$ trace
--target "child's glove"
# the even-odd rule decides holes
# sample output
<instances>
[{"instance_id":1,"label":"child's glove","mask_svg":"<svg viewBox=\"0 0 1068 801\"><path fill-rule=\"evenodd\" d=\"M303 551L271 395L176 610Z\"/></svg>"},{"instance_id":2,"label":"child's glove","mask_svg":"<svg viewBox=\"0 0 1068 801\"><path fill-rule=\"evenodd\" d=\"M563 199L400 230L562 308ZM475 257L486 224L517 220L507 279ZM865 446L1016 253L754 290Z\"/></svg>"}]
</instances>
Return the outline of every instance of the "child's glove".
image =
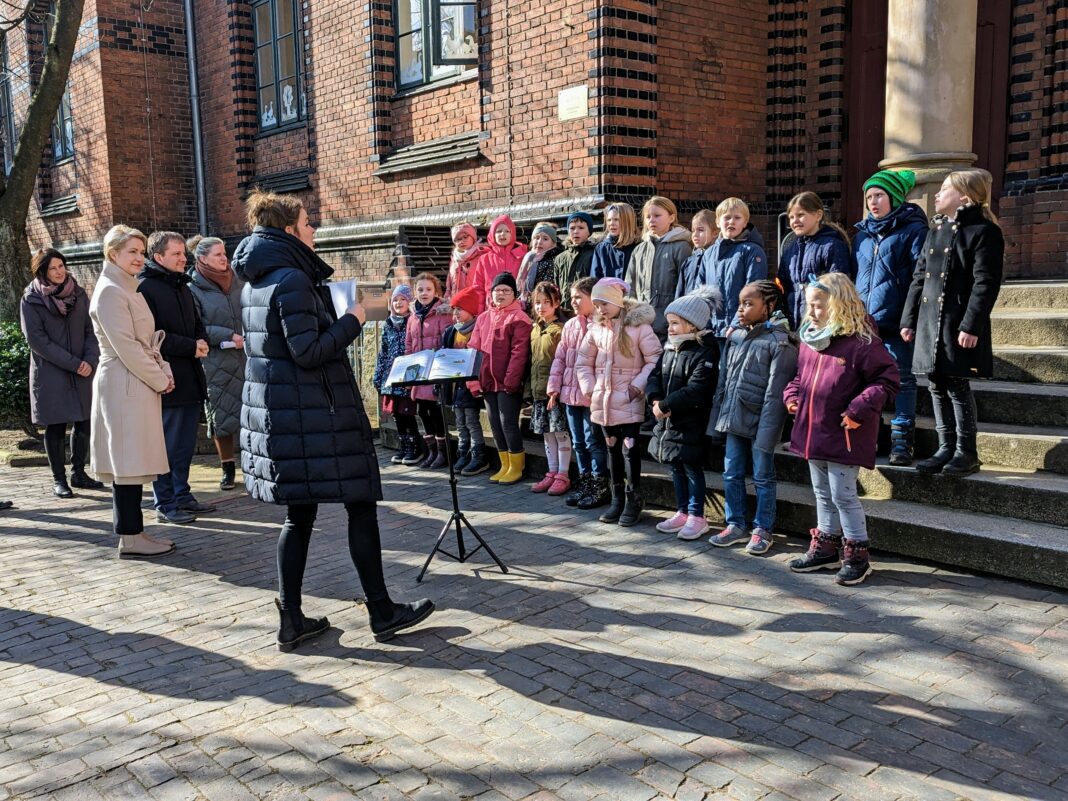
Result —
<instances>
[{"instance_id":1,"label":"child's glove","mask_svg":"<svg viewBox=\"0 0 1068 801\"><path fill-rule=\"evenodd\" d=\"M632 401L634 401L644 397L644 391L632 385L628 385L628 398Z\"/></svg>"}]
</instances>

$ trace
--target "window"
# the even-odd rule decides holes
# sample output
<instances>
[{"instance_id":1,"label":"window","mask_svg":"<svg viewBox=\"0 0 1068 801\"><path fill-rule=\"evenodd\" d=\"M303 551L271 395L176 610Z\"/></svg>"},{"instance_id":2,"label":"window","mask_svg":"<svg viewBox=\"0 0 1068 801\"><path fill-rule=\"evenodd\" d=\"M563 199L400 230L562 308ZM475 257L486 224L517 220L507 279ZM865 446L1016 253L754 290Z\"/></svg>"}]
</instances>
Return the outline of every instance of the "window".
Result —
<instances>
[{"instance_id":1,"label":"window","mask_svg":"<svg viewBox=\"0 0 1068 801\"><path fill-rule=\"evenodd\" d=\"M16 145L12 103L11 99L10 76L8 65L8 52L6 38L6 34L0 34L0 90L0 136L2 136L3 162L4 173L9 175L13 164L14 149Z\"/></svg>"},{"instance_id":2,"label":"window","mask_svg":"<svg viewBox=\"0 0 1068 801\"><path fill-rule=\"evenodd\" d=\"M74 135L71 111L69 84L65 89L52 126L53 163L57 163L72 158L74 154Z\"/></svg>"},{"instance_id":3,"label":"window","mask_svg":"<svg viewBox=\"0 0 1068 801\"><path fill-rule=\"evenodd\" d=\"M456 75L461 65L477 65L478 53L475 0L396 0L395 17L398 72L397 77L397 88L409 88Z\"/></svg>"},{"instance_id":4,"label":"window","mask_svg":"<svg viewBox=\"0 0 1068 801\"><path fill-rule=\"evenodd\" d=\"M289 125L306 117L306 102L299 70L301 48L299 42L296 0L257 0L253 5L254 33L256 49L256 68L260 130L264 131Z\"/></svg>"}]
</instances>

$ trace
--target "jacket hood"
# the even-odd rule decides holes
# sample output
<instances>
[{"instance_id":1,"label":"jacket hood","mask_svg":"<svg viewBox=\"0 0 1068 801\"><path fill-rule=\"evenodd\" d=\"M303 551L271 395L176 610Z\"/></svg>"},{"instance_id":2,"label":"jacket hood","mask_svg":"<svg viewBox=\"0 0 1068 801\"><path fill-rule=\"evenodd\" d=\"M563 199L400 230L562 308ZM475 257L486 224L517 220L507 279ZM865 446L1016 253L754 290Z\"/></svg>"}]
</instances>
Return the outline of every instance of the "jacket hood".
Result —
<instances>
[{"instance_id":1,"label":"jacket hood","mask_svg":"<svg viewBox=\"0 0 1068 801\"><path fill-rule=\"evenodd\" d=\"M647 232L643 235L643 239L647 241L656 241L662 243L667 243L679 241L691 241L691 232L683 226L675 225L665 234L661 237L657 238L651 232Z\"/></svg>"},{"instance_id":2,"label":"jacket hood","mask_svg":"<svg viewBox=\"0 0 1068 801\"><path fill-rule=\"evenodd\" d=\"M191 282L192 278L186 272L174 272L167 269L150 258L145 264L138 276L139 279L153 278L163 280L170 283L176 287Z\"/></svg>"},{"instance_id":3,"label":"jacket hood","mask_svg":"<svg viewBox=\"0 0 1068 801\"><path fill-rule=\"evenodd\" d=\"M907 201L882 218L876 219L869 215L855 225L855 228L871 235L884 235L897 228L901 228L911 224L920 224L927 228L928 220L925 213L918 205Z\"/></svg>"},{"instance_id":4,"label":"jacket hood","mask_svg":"<svg viewBox=\"0 0 1068 801\"><path fill-rule=\"evenodd\" d=\"M752 222L749 222L746 227L743 233L738 239L738 241L744 240L758 245L762 248L764 248L764 240L762 235Z\"/></svg>"},{"instance_id":5,"label":"jacket hood","mask_svg":"<svg viewBox=\"0 0 1068 801\"><path fill-rule=\"evenodd\" d=\"M280 229L257 226L250 235L239 243L232 261L233 268L238 277L245 281L253 282L273 271L282 268L296 268L306 273L315 284L330 277L334 271L311 249L297 238Z\"/></svg>"},{"instance_id":6,"label":"jacket hood","mask_svg":"<svg viewBox=\"0 0 1068 801\"><path fill-rule=\"evenodd\" d=\"M489 228L486 244L492 250L499 251L513 248L517 245L516 228L514 223L508 215L501 215L493 220ZM506 227L511 233L511 241L508 245L503 247L497 244L495 237L496 231L501 226Z\"/></svg>"},{"instance_id":7,"label":"jacket hood","mask_svg":"<svg viewBox=\"0 0 1068 801\"><path fill-rule=\"evenodd\" d=\"M812 242L826 242L834 240L846 241L841 231L834 227L825 224L814 234L809 237L798 237L798 239L803 239Z\"/></svg>"},{"instance_id":8,"label":"jacket hood","mask_svg":"<svg viewBox=\"0 0 1068 801\"><path fill-rule=\"evenodd\" d=\"M624 302L625 304L621 315L623 319L623 324L627 326L639 326L645 324L651 325L654 321L656 317L656 312L652 305L627 298ZM604 320L601 314L596 312L592 318L598 322Z\"/></svg>"}]
</instances>

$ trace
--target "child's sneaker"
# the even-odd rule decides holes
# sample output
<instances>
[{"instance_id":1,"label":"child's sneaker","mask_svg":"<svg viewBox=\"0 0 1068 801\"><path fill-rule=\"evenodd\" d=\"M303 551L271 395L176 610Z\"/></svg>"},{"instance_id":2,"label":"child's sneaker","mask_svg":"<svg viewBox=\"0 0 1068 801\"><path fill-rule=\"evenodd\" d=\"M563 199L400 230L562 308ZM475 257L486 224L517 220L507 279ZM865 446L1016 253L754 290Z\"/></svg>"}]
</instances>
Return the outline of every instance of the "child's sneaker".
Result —
<instances>
[{"instance_id":1,"label":"child's sneaker","mask_svg":"<svg viewBox=\"0 0 1068 801\"><path fill-rule=\"evenodd\" d=\"M709 542L713 545L719 547L727 547L746 540L749 538L743 529L733 524L730 524L720 532L710 538Z\"/></svg>"},{"instance_id":2,"label":"child's sneaker","mask_svg":"<svg viewBox=\"0 0 1068 801\"><path fill-rule=\"evenodd\" d=\"M548 490L556 479L556 473L551 472L546 474L543 478L532 486L531 490L535 493L542 493Z\"/></svg>"},{"instance_id":3,"label":"child's sneaker","mask_svg":"<svg viewBox=\"0 0 1068 801\"><path fill-rule=\"evenodd\" d=\"M554 479L548 490L547 494L551 496L558 496L567 493L571 486L570 479L566 473L559 472L555 474Z\"/></svg>"},{"instance_id":4,"label":"child's sneaker","mask_svg":"<svg viewBox=\"0 0 1068 801\"><path fill-rule=\"evenodd\" d=\"M772 547L772 533L763 528L757 527L752 530L749 543L745 547L746 552L753 555L765 554Z\"/></svg>"},{"instance_id":5,"label":"child's sneaker","mask_svg":"<svg viewBox=\"0 0 1068 801\"><path fill-rule=\"evenodd\" d=\"M662 533L676 533L683 529L688 520L687 512L677 511L673 517L657 524L655 528Z\"/></svg>"},{"instance_id":6,"label":"child's sneaker","mask_svg":"<svg viewBox=\"0 0 1068 801\"><path fill-rule=\"evenodd\" d=\"M842 535L830 535L815 528L810 530L810 546L804 555L793 560L789 564L790 570L794 572L810 572L822 569L835 569L841 566L841 562L839 550L842 543Z\"/></svg>"},{"instance_id":7,"label":"child's sneaker","mask_svg":"<svg viewBox=\"0 0 1068 801\"><path fill-rule=\"evenodd\" d=\"M872 571L869 556L869 547L867 541L857 541L845 539L843 545L843 551L842 566L836 576L836 583L843 585L857 585L863 582Z\"/></svg>"},{"instance_id":8,"label":"child's sneaker","mask_svg":"<svg viewBox=\"0 0 1068 801\"><path fill-rule=\"evenodd\" d=\"M685 525L677 534L678 539L690 541L698 539L710 530L705 518L699 516L689 515Z\"/></svg>"}]
</instances>

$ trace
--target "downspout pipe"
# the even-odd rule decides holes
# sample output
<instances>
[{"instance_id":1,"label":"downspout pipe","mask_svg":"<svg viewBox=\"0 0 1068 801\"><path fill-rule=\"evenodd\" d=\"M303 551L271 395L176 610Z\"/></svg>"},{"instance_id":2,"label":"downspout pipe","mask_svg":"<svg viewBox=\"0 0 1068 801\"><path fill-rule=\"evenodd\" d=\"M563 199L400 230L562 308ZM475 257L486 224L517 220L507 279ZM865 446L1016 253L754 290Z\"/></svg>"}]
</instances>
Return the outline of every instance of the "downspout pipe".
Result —
<instances>
[{"instance_id":1,"label":"downspout pipe","mask_svg":"<svg viewBox=\"0 0 1068 801\"><path fill-rule=\"evenodd\" d=\"M188 78L190 94L196 200L198 232L205 236L209 234L207 215L207 198L204 155L202 139L202 126L200 110L200 98L196 48L195 25L193 10L193 0L183 0L183 6L186 30Z\"/></svg>"}]
</instances>

